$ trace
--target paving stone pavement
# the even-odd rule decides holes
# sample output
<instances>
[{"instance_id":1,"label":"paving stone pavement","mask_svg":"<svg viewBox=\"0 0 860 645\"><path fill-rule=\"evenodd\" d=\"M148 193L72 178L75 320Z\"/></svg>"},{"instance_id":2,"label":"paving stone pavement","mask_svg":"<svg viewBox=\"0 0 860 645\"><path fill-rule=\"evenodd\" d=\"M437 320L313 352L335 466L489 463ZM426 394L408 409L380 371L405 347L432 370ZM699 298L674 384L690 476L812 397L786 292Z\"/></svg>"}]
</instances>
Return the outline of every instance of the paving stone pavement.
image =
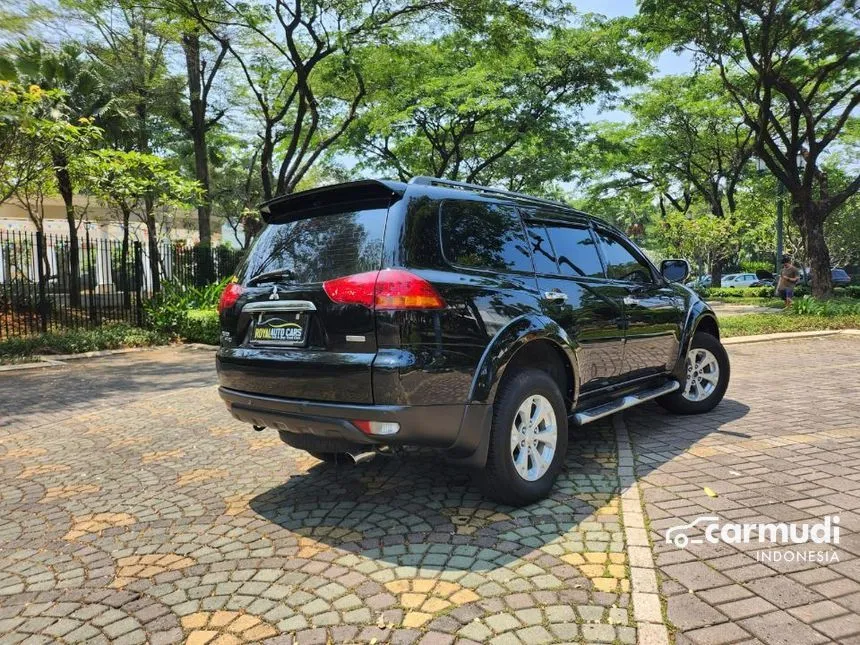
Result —
<instances>
[{"instance_id":1,"label":"paving stone pavement","mask_svg":"<svg viewBox=\"0 0 860 645\"><path fill-rule=\"evenodd\" d=\"M412 451L402 459L379 459L360 467L332 467L284 445L273 432L257 433L230 418L216 393L212 353L185 349L168 349L75 362L65 367L3 374L0 384L0 640L135 643L341 642L444 643L452 642L537 643L554 641L635 643L636 639L620 509L615 437L609 422L574 437L565 471L551 498L524 510L485 503L465 471L443 464L434 453Z\"/></svg>"},{"instance_id":2,"label":"paving stone pavement","mask_svg":"<svg viewBox=\"0 0 860 645\"><path fill-rule=\"evenodd\" d=\"M731 346L732 380L724 402L710 414L697 417L674 417L651 405L624 414L624 422L633 447L635 470L644 499L667 616L675 632L676 644L757 642L802 645L808 643L860 643L860 403L860 338L833 336ZM815 524L829 514L840 516L840 544L782 547L766 544L690 543L685 550L665 541L666 529L712 515L722 523L794 522ZM803 560L795 554L810 551L826 553ZM688 533L692 537L702 538L701 526ZM708 496L706 486L718 496Z\"/></svg>"},{"instance_id":3,"label":"paving stone pavement","mask_svg":"<svg viewBox=\"0 0 860 645\"><path fill-rule=\"evenodd\" d=\"M651 405L574 432L563 473L550 499L522 510L484 502L465 471L446 465L433 453L413 450L400 459L379 459L359 467L332 467L284 445L270 432L257 433L230 418L217 396L211 352L173 348L73 362L65 367L0 374L0 641L161 643L332 642L424 643L665 642L664 605L677 642L859 642L860 409L857 405L860 339L835 337L732 347L733 383L725 402L707 417L672 417ZM683 551L662 541L664 528L704 513L739 518L805 519L838 512L842 530L838 564L804 566L755 562L750 550L726 545L692 545ZM704 485L716 490L718 497L704 495Z\"/></svg>"}]
</instances>

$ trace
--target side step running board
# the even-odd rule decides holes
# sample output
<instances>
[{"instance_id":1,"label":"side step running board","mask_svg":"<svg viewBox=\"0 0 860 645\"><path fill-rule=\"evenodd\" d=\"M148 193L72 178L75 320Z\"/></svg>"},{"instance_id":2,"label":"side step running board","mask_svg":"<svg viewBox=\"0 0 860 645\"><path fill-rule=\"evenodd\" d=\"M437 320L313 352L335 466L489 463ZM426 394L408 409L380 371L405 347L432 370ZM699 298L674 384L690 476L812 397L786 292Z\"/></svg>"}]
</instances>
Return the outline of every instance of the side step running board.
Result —
<instances>
[{"instance_id":1,"label":"side step running board","mask_svg":"<svg viewBox=\"0 0 860 645\"><path fill-rule=\"evenodd\" d=\"M679 382L675 380L671 380L660 387L635 394L626 396L620 399L604 404L600 406L577 412L571 416L576 425L584 425L620 411L624 410L644 402L675 391L680 388Z\"/></svg>"}]
</instances>

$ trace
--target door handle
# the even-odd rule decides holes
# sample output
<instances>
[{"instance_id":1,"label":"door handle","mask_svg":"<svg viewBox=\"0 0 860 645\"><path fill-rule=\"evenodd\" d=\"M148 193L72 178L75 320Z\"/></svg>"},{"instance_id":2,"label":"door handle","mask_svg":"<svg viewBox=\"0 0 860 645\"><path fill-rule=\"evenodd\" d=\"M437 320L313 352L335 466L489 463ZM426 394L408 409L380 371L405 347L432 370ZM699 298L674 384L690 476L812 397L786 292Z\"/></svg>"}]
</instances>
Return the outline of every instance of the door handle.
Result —
<instances>
[{"instance_id":1,"label":"door handle","mask_svg":"<svg viewBox=\"0 0 860 645\"><path fill-rule=\"evenodd\" d=\"M550 301L558 301L562 302L567 301L568 297L566 293L556 290L544 292L544 299Z\"/></svg>"}]
</instances>

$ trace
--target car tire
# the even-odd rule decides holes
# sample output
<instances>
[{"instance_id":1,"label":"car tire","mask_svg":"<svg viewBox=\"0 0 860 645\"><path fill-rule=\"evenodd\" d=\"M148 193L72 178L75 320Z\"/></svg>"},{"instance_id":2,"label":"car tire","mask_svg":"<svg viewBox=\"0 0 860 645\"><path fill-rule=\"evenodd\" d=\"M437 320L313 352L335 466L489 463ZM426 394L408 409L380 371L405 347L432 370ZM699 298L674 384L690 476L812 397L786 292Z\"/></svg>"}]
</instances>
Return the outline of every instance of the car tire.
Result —
<instances>
[{"instance_id":1,"label":"car tire","mask_svg":"<svg viewBox=\"0 0 860 645\"><path fill-rule=\"evenodd\" d=\"M698 414L710 411L721 401L728 386L730 375L730 365L727 353L717 338L705 332L697 332L693 338L685 362L685 373L686 379L681 388L655 400L668 411L678 414Z\"/></svg>"},{"instance_id":2,"label":"car tire","mask_svg":"<svg viewBox=\"0 0 860 645\"><path fill-rule=\"evenodd\" d=\"M487 462L480 480L484 494L495 501L512 506L523 506L541 499L548 495L564 463L568 440L567 410L559 386L548 373L534 369L525 369L507 377L501 385L495 400ZM554 444L550 453L549 447L554 438ZM513 440L516 433L519 445ZM555 428L553 437L551 425Z\"/></svg>"}]
</instances>

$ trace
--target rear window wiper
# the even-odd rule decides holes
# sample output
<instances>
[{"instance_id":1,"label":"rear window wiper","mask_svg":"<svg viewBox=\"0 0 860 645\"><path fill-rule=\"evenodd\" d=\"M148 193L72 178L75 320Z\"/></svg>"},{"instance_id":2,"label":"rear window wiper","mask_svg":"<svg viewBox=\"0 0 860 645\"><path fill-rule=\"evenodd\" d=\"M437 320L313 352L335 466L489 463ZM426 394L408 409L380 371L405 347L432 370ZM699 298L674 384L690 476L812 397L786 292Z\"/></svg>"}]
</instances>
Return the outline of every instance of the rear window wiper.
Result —
<instances>
[{"instance_id":1,"label":"rear window wiper","mask_svg":"<svg viewBox=\"0 0 860 645\"><path fill-rule=\"evenodd\" d=\"M273 280L277 278L284 277L291 278L295 277L295 273L289 269L278 269L261 273L251 278L247 281L246 286L252 286L259 283Z\"/></svg>"}]
</instances>

